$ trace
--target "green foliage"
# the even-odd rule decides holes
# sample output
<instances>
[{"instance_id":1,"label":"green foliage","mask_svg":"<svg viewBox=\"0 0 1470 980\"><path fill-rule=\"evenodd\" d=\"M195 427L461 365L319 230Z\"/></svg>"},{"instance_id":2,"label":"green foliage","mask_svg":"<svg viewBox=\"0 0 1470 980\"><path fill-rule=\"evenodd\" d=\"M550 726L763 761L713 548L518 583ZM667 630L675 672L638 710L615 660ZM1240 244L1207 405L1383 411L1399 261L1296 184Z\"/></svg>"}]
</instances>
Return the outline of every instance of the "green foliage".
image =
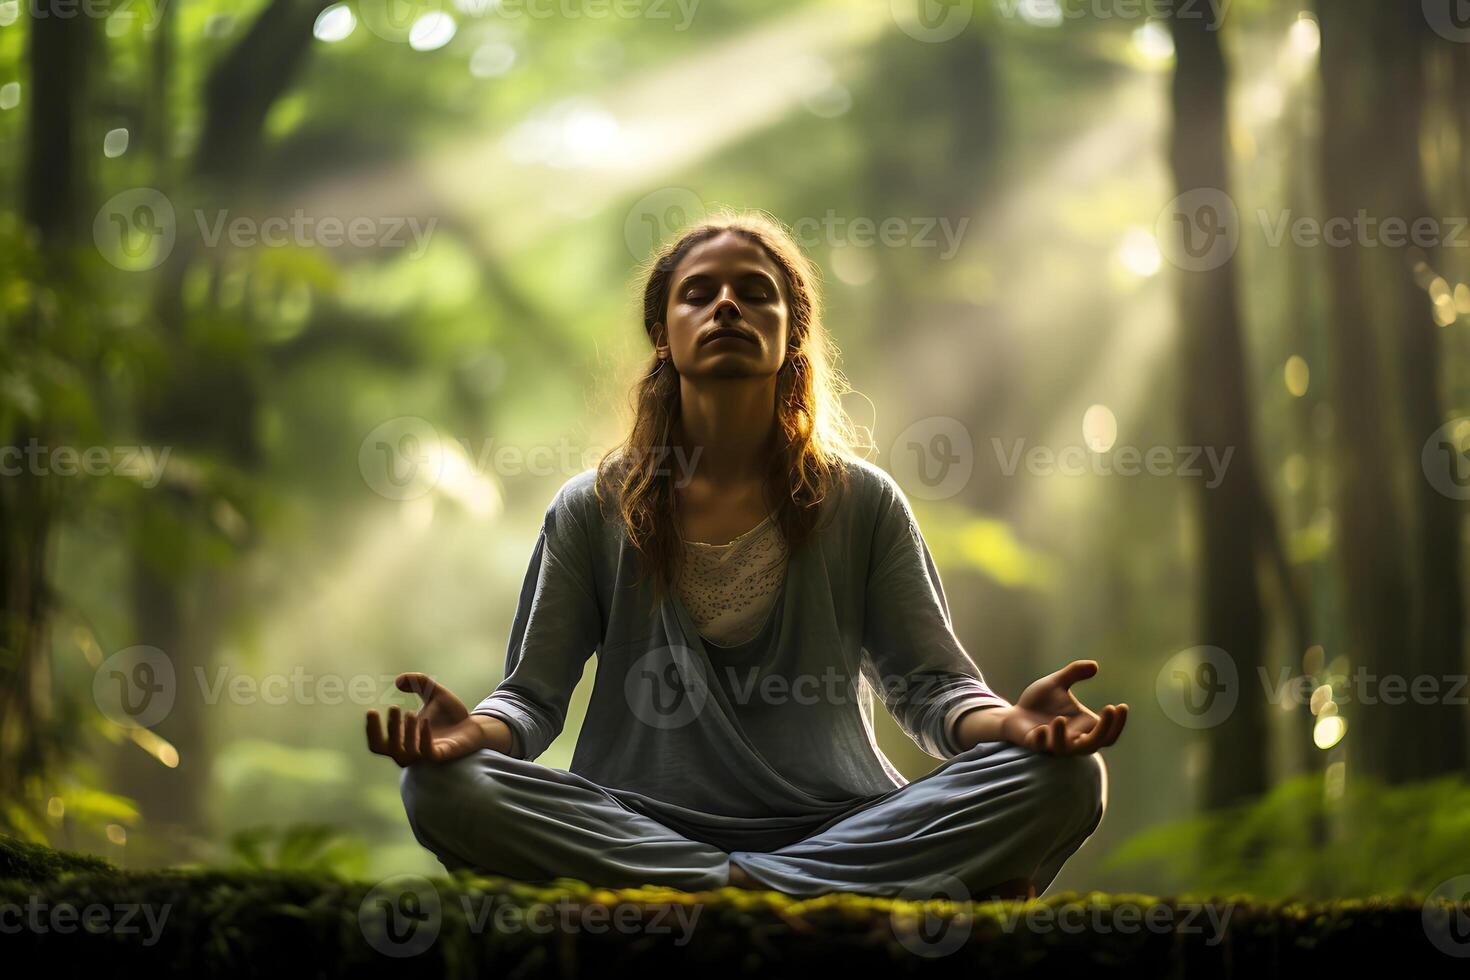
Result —
<instances>
[{"instance_id":1,"label":"green foliage","mask_svg":"<svg viewBox=\"0 0 1470 980\"><path fill-rule=\"evenodd\" d=\"M1466 843L1470 838L1470 782L1458 775L1403 786L1387 786L1366 777L1353 780L1338 797L1330 796L1322 773L1309 773L1285 781L1258 800L1233 808L1201 814L1146 829L1112 851L1104 867L1114 869L1152 867L1177 886L1275 896L1327 897L1335 894L1428 893L1463 865Z\"/></svg>"},{"instance_id":2,"label":"green foliage","mask_svg":"<svg viewBox=\"0 0 1470 980\"><path fill-rule=\"evenodd\" d=\"M231 867L244 869L294 871L348 876L361 875L366 871L368 856L366 845L344 829L328 824L310 823L278 828L268 826L247 828L232 835L230 839Z\"/></svg>"},{"instance_id":3,"label":"green foliage","mask_svg":"<svg viewBox=\"0 0 1470 980\"><path fill-rule=\"evenodd\" d=\"M0 878L22 882L36 882L56 880L69 874L86 872L101 873L114 871L113 866L101 858L69 851L56 850L0 833Z\"/></svg>"}]
</instances>

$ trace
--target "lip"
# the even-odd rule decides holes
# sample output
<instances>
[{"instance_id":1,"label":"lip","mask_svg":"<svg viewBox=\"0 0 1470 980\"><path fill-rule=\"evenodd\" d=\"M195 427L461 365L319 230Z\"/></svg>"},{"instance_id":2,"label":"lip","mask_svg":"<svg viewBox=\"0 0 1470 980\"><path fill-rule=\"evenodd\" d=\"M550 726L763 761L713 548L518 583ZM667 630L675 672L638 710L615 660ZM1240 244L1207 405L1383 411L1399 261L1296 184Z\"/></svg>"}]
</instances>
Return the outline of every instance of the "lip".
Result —
<instances>
[{"instance_id":1,"label":"lip","mask_svg":"<svg viewBox=\"0 0 1470 980\"><path fill-rule=\"evenodd\" d=\"M732 327L721 327L708 332L702 340L702 344L708 344L720 340L732 338L755 344L755 338L749 331Z\"/></svg>"}]
</instances>

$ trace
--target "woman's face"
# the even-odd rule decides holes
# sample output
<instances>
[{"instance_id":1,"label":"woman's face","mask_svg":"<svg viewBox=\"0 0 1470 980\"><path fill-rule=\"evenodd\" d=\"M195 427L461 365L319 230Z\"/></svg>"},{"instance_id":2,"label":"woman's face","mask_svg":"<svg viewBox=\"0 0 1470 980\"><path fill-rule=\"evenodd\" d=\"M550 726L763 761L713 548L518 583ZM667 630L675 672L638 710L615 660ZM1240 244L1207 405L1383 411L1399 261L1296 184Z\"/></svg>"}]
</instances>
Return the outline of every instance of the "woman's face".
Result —
<instances>
[{"instance_id":1,"label":"woman's face","mask_svg":"<svg viewBox=\"0 0 1470 980\"><path fill-rule=\"evenodd\" d=\"M784 363L787 341L789 308L782 272L759 245L741 235L726 231L692 248L675 268L666 313L665 330L657 347L660 356L671 357L680 375L687 378L774 375Z\"/></svg>"}]
</instances>

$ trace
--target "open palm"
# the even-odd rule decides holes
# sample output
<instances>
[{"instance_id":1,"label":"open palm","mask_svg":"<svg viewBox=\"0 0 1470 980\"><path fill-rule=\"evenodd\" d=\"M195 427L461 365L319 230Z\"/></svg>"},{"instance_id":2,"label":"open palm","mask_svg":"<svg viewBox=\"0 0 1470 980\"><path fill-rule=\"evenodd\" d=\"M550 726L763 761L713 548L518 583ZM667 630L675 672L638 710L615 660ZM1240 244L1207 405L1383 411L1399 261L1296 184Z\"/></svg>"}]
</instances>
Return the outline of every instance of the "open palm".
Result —
<instances>
[{"instance_id":1,"label":"open palm","mask_svg":"<svg viewBox=\"0 0 1470 980\"><path fill-rule=\"evenodd\" d=\"M423 760L442 762L458 758L482 747L480 730L471 722L468 710L458 697L424 673L411 672L398 675L395 683L399 690L418 694L424 703L421 710L404 712L396 705L390 706L385 733L376 710L367 712L366 732L369 748L375 753L389 756L402 767Z\"/></svg>"},{"instance_id":2,"label":"open palm","mask_svg":"<svg viewBox=\"0 0 1470 980\"><path fill-rule=\"evenodd\" d=\"M1071 685L1095 675L1099 669L1096 661L1079 659L1027 686L1006 717L1002 733L1007 740L1037 751L1055 755L1070 755L1091 753L1114 743L1123 729L1127 716L1128 704L1106 705L1099 714L1091 711L1071 693Z\"/></svg>"}]
</instances>

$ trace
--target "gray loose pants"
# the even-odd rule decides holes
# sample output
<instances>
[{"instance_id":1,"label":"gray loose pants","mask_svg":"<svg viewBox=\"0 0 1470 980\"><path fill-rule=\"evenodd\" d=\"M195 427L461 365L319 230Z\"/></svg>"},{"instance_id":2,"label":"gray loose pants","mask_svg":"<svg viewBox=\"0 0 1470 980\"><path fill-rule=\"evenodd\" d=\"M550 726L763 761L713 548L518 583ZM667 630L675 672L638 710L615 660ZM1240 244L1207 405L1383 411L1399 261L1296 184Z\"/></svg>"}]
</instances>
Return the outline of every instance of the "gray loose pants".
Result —
<instances>
[{"instance_id":1,"label":"gray loose pants","mask_svg":"<svg viewBox=\"0 0 1470 980\"><path fill-rule=\"evenodd\" d=\"M400 789L413 833L451 871L463 868L530 881L567 877L606 887L667 886L693 891L726 886L732 860L766 887L804 898L838 890L914 898L943 895L954 899L1015 878L1029 878L1041 895L1064 863L1099 826L1107 802L1107 769L1098 753L1059 758L1004 741L982 742L904 786L859 802L803 839L770 852L730 851L682 836L647 815L632 810L599 785L576 774L484 749L448 763L417 763L402 770Z\"/></svg>"}]
</instances>

